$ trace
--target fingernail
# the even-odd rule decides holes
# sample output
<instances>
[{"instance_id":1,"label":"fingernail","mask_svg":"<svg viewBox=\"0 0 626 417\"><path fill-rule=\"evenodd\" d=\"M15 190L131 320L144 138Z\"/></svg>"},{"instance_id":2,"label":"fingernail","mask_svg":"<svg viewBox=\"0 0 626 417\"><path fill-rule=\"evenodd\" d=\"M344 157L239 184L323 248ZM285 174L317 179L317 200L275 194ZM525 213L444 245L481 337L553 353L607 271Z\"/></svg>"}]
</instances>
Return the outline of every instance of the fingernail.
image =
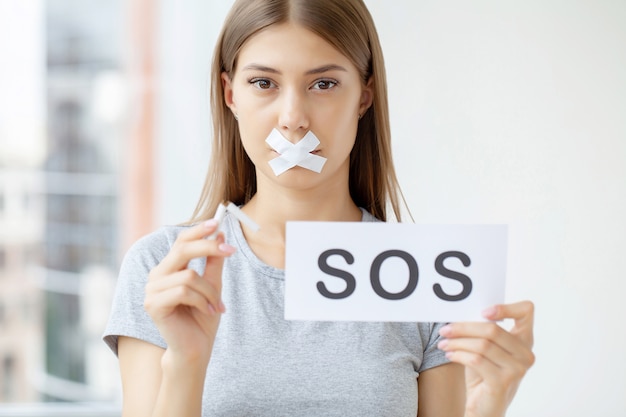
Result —
<instances>
[{"instance_id":1,"label":"fingernail","mask_svg":"<svg viewBox=\"0 0 626 417\"><path fill-rule=\"evenodd\" d=\"M214 219L210 219L204 222L204 227L208 229L211 229L217 227L218 224L217 220Z\"/></svg>"},{"instance_id":2,"label":"fingernail","mask_svg":"<svg viewBox=\"0 0 626 417\"><path fill-rule=\"evenodd\" d=\"M236 248L226 243L221 243L218 247L219 250L225 253L231 254L235 252L236 250Z\"/></svg>"},{"instance_id":3,"label":"fingernail","mask_svg":"<svg viewBox=\"0 0 626 417\"><path fill-rule=\"evenodd\" d=\"M210 304L208 304L208 308L209 312L211 315L215 315L217 312L214 307Z\"/></svg>"},{"instance_id":4,"label":"fingernail","mask_svg":"<svg viewBox=\"0 0 626 417\"><path fill-rule=\"evenodd\" d=\"M219 302L219 309L221 313L225 313L226 309L225 306L221 300Z\"/></svg>"},{"instance_id":5,"label":"fingernail","mask_svg":"<svg viewBox=\"0 0 626 417\"><path fill-rule=\"evenodd\" d=\"M445 325L439 330L439 334L444 337L450 335L451 333L451 326L449 325Z\"/></svg>"},{"instance_id":6,"label":"fingernail","mask_svg":"<svg viewBox=\"0 0 626 417\"><path fill-rule=\"evenodd\" d=\"M495 315L497 311L497 308L494 306L492 306L482 311L482 316L485 317L490 317Z\"/></svg>"},{"instance_id":7,"label":"fingernail","mask_svg":"<svg viewBox=\"0 0 626 417\"><path fill-rule=\"evenodd\" d=\"M452 359L452 358L454 354L453 350L445 353L445 357L448 359Z\"/></svg>"},{"instance_id":8,"label":"fingernail","mask_svg":"<svg viewBox=\"0 0 626 417\"><path fill-rule=\"evenodd\" d=\"M437 346L439 350L445 350L448 346L449 343L447 339L444 339L440 341Z\"/></svg>"}]
</instances>

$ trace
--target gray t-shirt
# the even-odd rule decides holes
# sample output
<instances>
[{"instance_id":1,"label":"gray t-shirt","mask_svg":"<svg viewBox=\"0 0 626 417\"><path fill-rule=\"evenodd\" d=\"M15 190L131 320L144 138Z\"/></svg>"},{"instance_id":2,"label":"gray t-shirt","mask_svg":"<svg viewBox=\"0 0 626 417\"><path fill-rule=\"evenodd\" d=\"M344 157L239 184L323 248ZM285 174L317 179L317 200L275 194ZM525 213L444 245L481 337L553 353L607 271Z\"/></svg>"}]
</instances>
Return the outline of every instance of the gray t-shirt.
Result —
<instances>
[{"instance_id":1,"label":"gray t-shirt","mask_svg":"<svg viewBox=\"0 0 626 417\"><path fill-rule=\"evenodd\" d=\"M228 309L221 319L205 381L202 417L227 416L316 416L374 416L415 417L417 413L417 378L420 372L448 362L443 352L437 349L439 323L285 321L284 316L284 271L265 264L256 257L246 242L239 223L234 217L227 215L222 225L227 242L237 248L237 252L224 262L222 300ZM183 226L168 226L142 238L129 250L122 264L109 321L103 339L117 355L117 336L129 336L166 348L166 344L143 306L144 290L149 272L168 252ZM204 259L193 259L188 266L201 273L204 266ZM379 221L364 210L363 221Z\"/></svg>"}]
</instances>

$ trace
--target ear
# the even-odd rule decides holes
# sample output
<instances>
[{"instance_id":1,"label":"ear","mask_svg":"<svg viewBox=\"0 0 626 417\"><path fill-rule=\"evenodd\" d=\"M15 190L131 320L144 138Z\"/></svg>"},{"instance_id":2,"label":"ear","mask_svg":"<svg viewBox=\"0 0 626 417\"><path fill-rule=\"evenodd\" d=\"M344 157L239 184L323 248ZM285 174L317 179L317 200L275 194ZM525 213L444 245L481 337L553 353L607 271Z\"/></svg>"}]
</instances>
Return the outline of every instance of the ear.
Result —
<instances>
[{"instance_id":1,"label":"ear","mask_svg":"<svg viewBox=\"0 0 626 417\"><path fill-rule=\"evenodd\" d=\"M364 86L362 90L359 105L359 115L363 115L371 106L373 102L374 92L374 82L373 77L370 77L368 81Z\"/></svg>"},{"instance_id":2,"label":"ear","mask_svg":"<svg viewBox=\"0 0 626 417\"><path fill-rule=\"evenodd\" d=\"M221 75L222 85L224 94L224 98L225 104L232 110L233 114L237 114L236 105L234 101L234 97L232 85L232 81L230 77L227 72L222 72Z\"/></svg>"}]
</instances>

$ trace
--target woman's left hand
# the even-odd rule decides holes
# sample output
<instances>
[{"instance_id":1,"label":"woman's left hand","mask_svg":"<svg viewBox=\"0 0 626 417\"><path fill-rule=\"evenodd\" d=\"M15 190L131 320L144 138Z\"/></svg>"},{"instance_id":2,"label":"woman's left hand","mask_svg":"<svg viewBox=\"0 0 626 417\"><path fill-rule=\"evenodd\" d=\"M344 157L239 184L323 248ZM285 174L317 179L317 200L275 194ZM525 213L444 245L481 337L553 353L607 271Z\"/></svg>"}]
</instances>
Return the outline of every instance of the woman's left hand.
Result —
<instances>
[{"instance_id":1,"label":"woman's left hand","mask_svg":"<svg viewBox=\"0 0 626 417\"><path fill-rule=\"evenodd\" d=\"M445 351L447 356L451 361L465 366L466 399L465 417L503 417L517 390L522 378L535 361L535 357L532 351L533 335L534 305L529 300L517 303L493 306L483 312L484 317L493 322L477 322L453 323L442 328L440 333L445 339L439 343L439 348ZM508 332L494 322L508 318L514 319L514 327Z\"/></svg>"}]
</instances>

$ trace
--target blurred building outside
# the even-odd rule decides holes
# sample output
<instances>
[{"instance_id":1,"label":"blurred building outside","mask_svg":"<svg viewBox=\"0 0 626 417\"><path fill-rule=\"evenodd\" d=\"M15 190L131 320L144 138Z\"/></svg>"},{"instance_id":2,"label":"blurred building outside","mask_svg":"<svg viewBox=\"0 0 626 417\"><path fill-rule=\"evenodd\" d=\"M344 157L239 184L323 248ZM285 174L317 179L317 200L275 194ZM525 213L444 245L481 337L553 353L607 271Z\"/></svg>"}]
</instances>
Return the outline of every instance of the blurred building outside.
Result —
<instances>
[{"instance_id":1,"label":"blurred building outside","mask_svg":"<svg viewBox=\"0 0 626 417\"><path fill-rule=\"evenodd\" d=\"M120 259L129 242L151 229L152 122L151 111L153 105L151 53L153 4L146 0L45 0L24 2L0 0L0 87L9 94L0 99L0 416L4 403L32 402L118 402L120 397L117 361L101 340L109 309Z\"/></svg>"},{"instance_id":2,"label":"blurred building outside","mask_svg":"<svg viewBox=\"0 0 626 417\"><path fill-rule=\"evenodd\" d=\"M28 376L33 375L43 367L42 351L44 330L43 324L42 293L35 283L33 271L25 266L36 261L44 227L43 188L42 177L33 172L3 169L0 172L0 376L0 400L20 399L26 401L38 400L38 396Z\"/></svg>"}]
</instances>

